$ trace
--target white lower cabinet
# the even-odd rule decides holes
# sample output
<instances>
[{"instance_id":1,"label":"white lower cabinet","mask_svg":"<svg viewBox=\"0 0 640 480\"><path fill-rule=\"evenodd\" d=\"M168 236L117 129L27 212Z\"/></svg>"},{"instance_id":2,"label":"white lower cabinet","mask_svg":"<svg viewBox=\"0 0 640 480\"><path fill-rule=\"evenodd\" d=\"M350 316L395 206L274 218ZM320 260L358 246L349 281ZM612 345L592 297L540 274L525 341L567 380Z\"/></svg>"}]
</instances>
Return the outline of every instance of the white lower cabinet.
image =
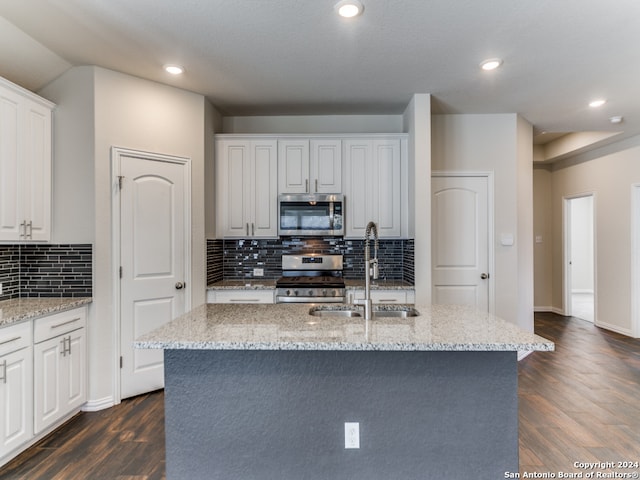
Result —
<instances>
[{"instance_id":1,"label":"white lower cabinet","mask_svg":"<svg viewBox=\"0 0 640 480\"><path fill-rule=\"evenodd\" d=\"M381 303L385 304L390 303L397 303L406 304L415 303L415 290L401 290L391 289L387 290L381 289L371 290L371 298L374 303ZM364 299L364 290L357 289L351 292L349 296L352 296L351 301L355 299Z\"/></svg>"},{"instance_id":2,"label":"white lower cabinet","mask_svg":"<svg viewBox=\"0 0 640 480\"><path fill-rule=\"evenodd\" d=\"M274 290L269 289L263 290L245 290L240 289L236 290L208 290L207 295L207 303L256 303L273 304L275 301L274 294Z\"/></svg>"},{"instance_id":3,"label":"white lower cabinet","mask_svg":"<svg viewBox=\"0 0 640 480\"><path fill-rule=\"evenodd\" d=\"M78 309L34 320L34 433L37 434L80 407L86 400L86 309Z\"/></svg>"},{"instance_id":4,"label":"white lower cabinet","mask_svg":"<svg viewBox=\"0 0 640 480\"><path fill-rule=\"evenodd\" d=\"M0 329L0 460L30 440L33 434L33 364L31 326L31 322L25 322Z\"/></svg>"}]
</instances>

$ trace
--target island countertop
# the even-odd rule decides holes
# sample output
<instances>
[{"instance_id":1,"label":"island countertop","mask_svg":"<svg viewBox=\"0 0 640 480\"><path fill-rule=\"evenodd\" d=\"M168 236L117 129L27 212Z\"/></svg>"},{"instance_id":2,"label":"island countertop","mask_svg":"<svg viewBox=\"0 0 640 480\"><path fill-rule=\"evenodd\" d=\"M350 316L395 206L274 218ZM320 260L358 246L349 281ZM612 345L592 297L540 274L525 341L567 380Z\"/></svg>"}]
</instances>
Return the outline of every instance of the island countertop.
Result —
<instances>
[{"instance_id":1,"label":"island countertop","mask_svg":"<svg viewBox=\"0 0 640 480\"><path fill-rule=\"evenodd\" d=\"M447 305L415 305L420 315L406 318L392 318L378 317L366 322L363 317L313 316L309 314L310 306L305 304L204 304L149 333L136 339L133 347L174 350L319 350L376 351L553 351L553 342L523 330L501 318L466 307ZM353 308L353 306L339 304L318 308ZM388 308L401 308L394 305Z\"/></svg>"}]
</instances>

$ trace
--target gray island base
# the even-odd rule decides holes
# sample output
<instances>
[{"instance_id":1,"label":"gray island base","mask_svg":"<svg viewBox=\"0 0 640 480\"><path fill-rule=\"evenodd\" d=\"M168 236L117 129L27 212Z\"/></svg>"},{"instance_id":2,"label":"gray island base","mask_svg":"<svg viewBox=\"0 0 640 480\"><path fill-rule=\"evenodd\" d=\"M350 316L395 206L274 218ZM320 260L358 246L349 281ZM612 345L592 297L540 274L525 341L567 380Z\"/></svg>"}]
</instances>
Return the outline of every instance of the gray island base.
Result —
<instances>
[{"instance_id":1,"label":"gray island base","mask_svg":"<svg viewBox=\"0 0 640 480\"><path fill-rule=\"evenodd\" d=\"M554 344L492 316L454 307L415 306L423 315L409 319L373 319L369 325L356 318L322 318L309 321L308 306L252 305L208 305L197 309L136 341L136 348L165 348L166 479L319 479L371 480L380 479L498 479L518 468L517 350L552 350ZM345 448L345 422L359 423L359 448Z\"/></svg>"}]
</instances>

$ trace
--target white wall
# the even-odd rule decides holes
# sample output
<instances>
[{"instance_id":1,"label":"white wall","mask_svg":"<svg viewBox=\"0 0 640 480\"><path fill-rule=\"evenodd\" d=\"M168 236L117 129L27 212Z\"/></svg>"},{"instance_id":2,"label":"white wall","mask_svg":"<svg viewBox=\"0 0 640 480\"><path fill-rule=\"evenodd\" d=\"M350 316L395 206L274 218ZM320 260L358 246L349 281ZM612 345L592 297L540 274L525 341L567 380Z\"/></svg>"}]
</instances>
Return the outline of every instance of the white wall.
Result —
<instances>
[{"instance_id":1,"label":"white wall","mask_svg":"<svg viewBox=\"0 0 640 480\"><path fill-rule=\"evenodd\" d=\"M215 124L215 112L200 95L97 67L78 67L70 70L56 80L43 91L66 112L67 104L75 115L56 117L55 142L60 144L61 157L55 160L63 165L77 165L79 169L73 180L60 180L70 188L55 188L61 196L59 206L53 206L56 212L65 205L88 200L90 211L84 206L77 206L78 219L83 224L75 227L70 219L60 224L58 238L74 243L94 239L94 275L92 315L89 325L89 405L99 409L117 400L114 381L117 374L116 344L113 304L111 200L112 187L111 170L111 147L114 146L191 158L192 190L192 253L190 290L192 307L204 303L206 283L205 214L205 152L207 141L213 133L205 130ZM69 183L76 183L82 186L81 194L77 195ZM78 92L82 93L81 102L75 97ZM75 142L81 142L81 147L76 148ZM87 129L83 122L93 126ZM91 167L83 168L86 162Z\"/></svg>"},{"instance_id":2,"label":"white wall","mask_svg":"<svg viewBox=\"0 0 640 480\"><path fill-rule=\"evenodd\" d=\"M409 228L408 236L414 239L414 266L416 303L427 304L431 303L431 159L431 98L429 94L415 94L403 114L404 131L409 134L408 146L409 166L409 210L408 214Z\"/></svg>"},{"instance_id":3,"label":"white wall","mask_svg":"<svg viewBox=\"0 0 640 480\"><path fill-rule=\"evenodd\" d=\"M493 274L495 290L495 314L528 330L533 330L533 267L532 226L533 222L532 201L532 157L531 126L515 114L493 115L434 115L432 119L432 170L445 171L494 172L494 196L494 242L495 262ZM514 246L502 246L500 242L501 234L513 234L515 241Z\"/></svg>"},{"instance_id":4,"label":"white wall","mask_svg":"<svg viewBox=\"0 0 640 480\"><path fill-rule=\"evenodd\" d=\"M571 200L571 251L572 272L571 277L572 283L571 287L573 292L593 292L594 283L593 266L593 196L587 196L576 198Z\"/></svg>"},{"instance_id":5,"label":"white wall","mask_svg":"<svg viewBox=\"0 0 640 480\"><path fill-rule=\"evenodd\" d=\"M70 70L62 77L42 89L39 94L57 103L53 118L54 139L53 143L52 194L52 243L94 243L94 220L95 212L93 179L94 175L93 149L94 141L94 69L90 67L79 67Z\"/></svg>"},{"instance_id":6,"label":"white wall","mask_svg":"<svg viewBox=\"0 0 640 480\"><path fill-rule=\"evenodd\" d=\"M632 335L631 305L638 293L631 291L631 184L640 183L640 135L616 145L609 146L570 159L553 166L551 174L551 213L553 237L552 260L552 276L547 279L552 285L552 306L558 310L563 311L563 294L562 213L563 197L574 196L589 192L594 192L595 255L596 325L628 335ZM543 281L537 278L536 284ZM536 271L536 276L543 275Z\"/></svg>"},{"instance_id":7,"label":"white wall","mask_svg":"<svg viewBox=\"0 0 640 480\"><path fill-rule=\"evenodd\" d=\"M250 133L279 134L297 134L312 133L316 134L331 133L403 133L403 115L327 115L285 116L263 116L227 117L223 119L223 133L230 133L246 134Z\"/></svg>"},{"instance_id":8,"label":"white wall","mask_svg":"<svg viewBox=\"0 0 640 480\"><path fill-rule=\"evenodd\" d=\"M553 267L552 250L555 241L552 228L552 214L551 171L549 166L537 166L533 171L534 238L539 237L540 241L534 243L534 307L536 311L554 311L552 299L553 295L552 274Z\"/></svg>"}]
</instances>

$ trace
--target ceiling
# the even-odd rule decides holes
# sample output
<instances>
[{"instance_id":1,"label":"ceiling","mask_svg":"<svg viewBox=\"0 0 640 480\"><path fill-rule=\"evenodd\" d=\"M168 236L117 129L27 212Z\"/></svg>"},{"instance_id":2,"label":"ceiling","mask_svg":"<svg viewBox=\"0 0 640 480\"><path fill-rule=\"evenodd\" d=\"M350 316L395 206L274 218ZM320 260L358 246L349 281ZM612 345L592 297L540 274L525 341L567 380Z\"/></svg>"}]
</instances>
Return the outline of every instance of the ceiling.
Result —
<instances>
[{"instance_id":1,"label":"ceiling","mask_svg":"<svg viewBox=\"0 0 640 480\"><path fill-rule=\"evenodd\" d=\"M613 3L593 0L482 0L364 0L364 14L351 20L336 16L332 0L1 0L0 7L0 75L35 91L74 65L97 65L204 94L224 115L401 114L414 93L431 93L434 113L519 113L535 126L535 132L621 131L619 138L640 134L640 1L617 0ZM503 66L494 72L480 71L480 61L494 56L504 60ZM171 77L160 68L165 63L179 63L187 69L181 77ZM596 110L586 105L594 98L607 98L607 104ZM608 117L621 114L623 122L613 126Z\"/></svg>"}]
</instances>

